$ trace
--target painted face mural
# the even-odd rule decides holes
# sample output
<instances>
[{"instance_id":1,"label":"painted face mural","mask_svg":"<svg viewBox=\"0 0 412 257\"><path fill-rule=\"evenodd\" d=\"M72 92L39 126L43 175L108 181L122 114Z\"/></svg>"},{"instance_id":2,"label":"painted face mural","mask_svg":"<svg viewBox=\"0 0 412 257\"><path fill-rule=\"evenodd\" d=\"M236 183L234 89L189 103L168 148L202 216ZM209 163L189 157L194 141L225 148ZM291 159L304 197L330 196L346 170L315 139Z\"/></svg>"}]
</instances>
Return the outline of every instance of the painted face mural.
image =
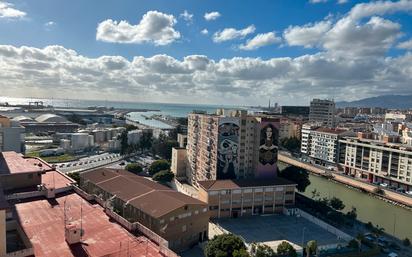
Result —
<instances>
[{"instance_id":1,"label":"painted face mural","mask_svg":"<svg viewBox=\"0 0 412 257\"><path fill-rule=\"evenodd\" d=\"M277 172L278 148L278 142L279 132L278 128L279 126L279 122L274 120L269 120L265 121L262 121L261 126L260 138L259 155L259 162L256 177L265 178L271 177L275 177Z\"/></svg>"},{"instance_id":2,"label":"painted face mural","mask_svg":"<svg viewBox=\"0 0 412 257\"><path fill-rule=\"evenodd\" d=\"M219 126L219 135L218 142L219 140L218 149L218 158L217 179L234 179L237 177L238 169L238 155L239 133L239 126L236 122L236 120L229 120L225 121L223 120Z\"/></svg>"}]
</instances>

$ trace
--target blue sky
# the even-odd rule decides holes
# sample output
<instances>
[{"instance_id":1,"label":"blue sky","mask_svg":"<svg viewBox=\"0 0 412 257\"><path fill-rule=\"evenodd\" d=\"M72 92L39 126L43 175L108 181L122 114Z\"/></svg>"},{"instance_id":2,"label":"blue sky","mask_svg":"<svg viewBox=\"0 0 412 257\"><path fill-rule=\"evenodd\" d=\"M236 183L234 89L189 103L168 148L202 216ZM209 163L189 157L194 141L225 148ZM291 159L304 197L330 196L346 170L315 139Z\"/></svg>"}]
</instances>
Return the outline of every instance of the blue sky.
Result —
<instances>
[{"instance_id":1,"label":"blue sky","mask_svg":"<svg viewBox=\"0 0 412 257\"><path fill-rule=\"evenodd\" d=\"M0 88L9 96L42 96L46 93L58 98L62 93L69 98L78 97L75 93L82 92L80 98L86 98L176 102L195 102L192 97L196 97L203 103L234 103L257 104L264 98L263 104L270 98L284 104L306 104L312 96L348 100L390 93L406 94L412 92L409 82L410 76L402 65L409 64L412 45L412 2L407 0L370 2L366 1L313 0L309 1L236 1L232 0L218 1L102 1L10 0L0 2L0 46L0 66L6 67L0 73ZM48 57L49 62L34 55L29 58L24 53L24 49L40 53ZM217 12L221 15L213 20L206 20L204 15L211 12ZM61 54L70 50L74 58L63 58ZM6 50L15 54L12 59L8 55L1 56ZM120 68L107 67L114 62L118 64ZM191 18L186 20L182 15L185 11ZM125 21L125 27L118 26L120 21ZM151 17L144 22L144 15ZM209 34L201 33L206 28ZM102 56L109 56L102 61Z\"/></svg>"}]
</instances>

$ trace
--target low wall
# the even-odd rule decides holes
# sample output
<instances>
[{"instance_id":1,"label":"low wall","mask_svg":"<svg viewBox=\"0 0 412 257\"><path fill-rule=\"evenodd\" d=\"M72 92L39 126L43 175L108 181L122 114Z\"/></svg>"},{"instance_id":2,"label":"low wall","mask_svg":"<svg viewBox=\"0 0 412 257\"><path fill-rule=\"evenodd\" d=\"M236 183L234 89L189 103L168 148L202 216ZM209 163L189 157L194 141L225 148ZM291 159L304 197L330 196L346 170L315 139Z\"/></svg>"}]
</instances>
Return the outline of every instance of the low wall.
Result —
<instances>
[{"instance_id":1,"label":"low wall","mask_svg":"<svg viewBox=\"0 0 412 257\"><path fill-rule=\"evenodd\" d=\"M105 209L105 213L110 217L129 231L133 232L134 231L138 231L152 241L156 243L159 247L159 252L163 254L164 256L169 257L180 257L175 252L169 249L169 242L148 228L138 222L131 223L129 221L105 206L105 202L101 199L95 195L91 195L76 186L73 186L74 191L80 195L85 199L89 201L93 200L97 202Z\"/></svg>"},{"instance_id":2,"label":"low wall","mask_svg":"<svg viewBox=\"0 0 412 257\"><path fill-rule=\"evenodd\" d=\"M304 211L300 209L298 209L298 214L302 217L321 227L329 232L346 241L349 241L353 239L353 237L340 230L329 224L319 219Z\"/></svg>"},{"instance_id":3,"label":"low wall","mask_svg":"<svg viewBox=\"0 0 412 257\"><path fill-rule=\"evenodd\" d=\"M10 194L5 196L6 200L19 200L36 197L45 196L47 192L48 191L34 191L30 192L26 192Z\"/></svg>"}]
</instances>

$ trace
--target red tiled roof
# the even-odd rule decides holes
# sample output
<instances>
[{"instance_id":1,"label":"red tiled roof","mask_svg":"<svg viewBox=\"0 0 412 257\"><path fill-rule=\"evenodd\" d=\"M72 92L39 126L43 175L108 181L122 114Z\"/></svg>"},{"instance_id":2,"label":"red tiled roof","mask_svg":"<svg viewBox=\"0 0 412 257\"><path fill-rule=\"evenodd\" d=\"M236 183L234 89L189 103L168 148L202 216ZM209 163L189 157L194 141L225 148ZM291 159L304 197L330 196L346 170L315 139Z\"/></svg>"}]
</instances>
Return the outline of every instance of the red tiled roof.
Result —
<instances>
[{"instance_id":1,"label":"red tiled roof","mask_svg":"<svg viewBox=\"0 0 412 257\"><path fill-rule=\"evenodd\" d=\"M254 187L273 186L277 185L280 186L291 185L295 185L296 183L290 181L283 178L278 177L271 179L249 179L227 180L216 180L200 181L198 182L201 187L207 190L223 190L238 189L248 187Z\"/></svg>"},{"instance_id":2,"label":"red tiled roof","mask_svg":"<svg viewBox=\"0 0 412 257\"><path fill-rule=\"evenodd\" d=\"M73 193L56 198L56 202L52 204L47 199L42 199L15 204L16 213L22 227L33 245L35 256L40 257L47 256L57 256L61 257L72 256L129 256L138 257L142 256L155 257L161 257L158 246L143 236L134 236L118 224L111 221L102 208L98 205L92 205L75 193ZM80 226L81 220L84 233L82 239L82 243L70 246L65 240L64 231L64 221L65 214L69 224Z\"/></svg>"},{"instance_id":3,"label":"red tiled roof","mask_svg":"<svg viewBox=\"0 0 412 257\"><path fill-rule=\"evenodd\" d=\"M158 218L172 211L190 204L193 205L207 205L204 202L173 190L157 183L124 170L119 170L104 168L93 170L81 174L82 178L99 187L103 190L134 206L152 217Z\"/></svg>"}]
</instances>

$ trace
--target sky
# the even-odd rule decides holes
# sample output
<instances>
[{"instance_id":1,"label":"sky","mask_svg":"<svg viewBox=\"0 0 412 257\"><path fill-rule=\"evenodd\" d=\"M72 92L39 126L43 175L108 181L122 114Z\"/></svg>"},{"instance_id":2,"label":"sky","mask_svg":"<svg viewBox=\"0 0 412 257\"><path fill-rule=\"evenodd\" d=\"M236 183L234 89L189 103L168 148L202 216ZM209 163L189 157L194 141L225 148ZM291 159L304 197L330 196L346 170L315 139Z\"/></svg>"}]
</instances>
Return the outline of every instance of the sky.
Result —
<instances>
[{"instance_id":1,"label":"sky","mask_svg":"<svg viewBox=\"0 0 412 257\"><path fill-rule=\"evenodd\" d=\"M327 98L339 101L347 101L388 94L412 94L412 0L388 1L321 0L241 0L210 1L202 0L138 0L117 1L111 0L35 0L0 0L0 96L81 99L97 99L119 101L260 105L266 105L269 100L285 105L307 105L311 98Z\"/></svg>"}]
</instances>

